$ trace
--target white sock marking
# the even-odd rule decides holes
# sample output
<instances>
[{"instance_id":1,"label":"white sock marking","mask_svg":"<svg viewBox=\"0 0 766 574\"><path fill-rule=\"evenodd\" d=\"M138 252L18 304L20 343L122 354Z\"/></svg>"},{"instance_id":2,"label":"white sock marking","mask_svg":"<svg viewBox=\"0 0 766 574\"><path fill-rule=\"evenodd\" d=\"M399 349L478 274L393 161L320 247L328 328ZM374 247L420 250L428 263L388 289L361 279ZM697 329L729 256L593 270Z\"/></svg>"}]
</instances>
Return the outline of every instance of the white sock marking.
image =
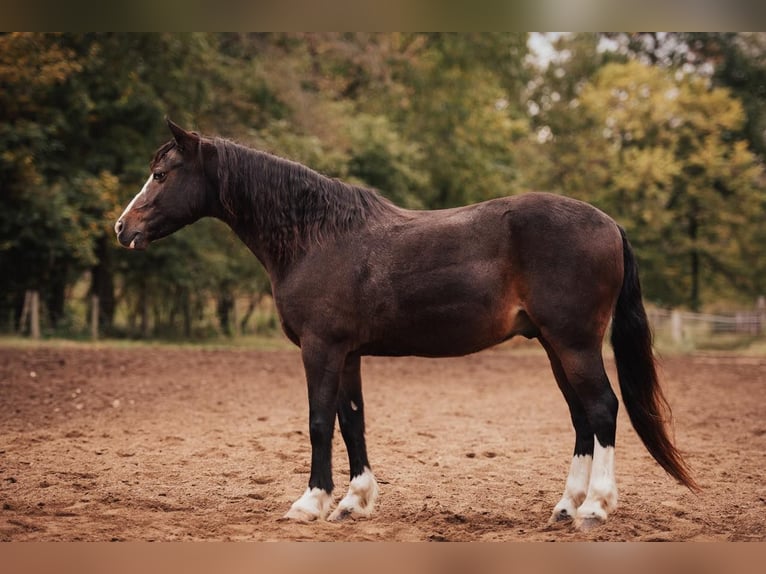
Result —
<instances>
[{"instance_id":1,"label":"white sock marking","mask_svg":"<svg viewBox=\"0 0 766 574\"><path fill-rule=\"evenodd\" d=\"M322 489L315 487L313 488L307 488L303 495L293 503L290 509L284 517L287 518L304 521L308 521L320 519L324 519L329 512L332 501L332 496Z\"/></svg>"},{"instance_id":2,"label":"white sock marking","mask_svg":"<svg viewBox=\"0 0 766 574\"><path fill-rule=\"evenodd\" d=\"M594 453L589 486L586 499L577 510L577 517L580 521L590 518L595 518L604 522L609 514L617 507L617 490L614 471L615 450L613 446L603 447L594 436Z\"/></svg>"},{"instance_id":3,"label":"white sock marking","mask_svg":"<svg viewBox=\"0 0 766 574\"><path fill-rule=\"evenodd\" d=\"M344 498L340 501L336 509L330 517L330 521L350 516L361 517L365 517L372 514L379 491L377 482L374 475L370 469L365 467L364 472L351 480L348 491Z\"/></svg>"},{"instance_id":4,"label":"white sock marking","mask_svg":"<svg viewBox=\"0 0 766 574\"><path fill-rule=\"evenodd\" d=\"M577 509L586 497L590 478L593 459L592 455L575 455L572 459L563 495L561 499L554 508L551 520L553 521L574 518Z\"/></svg>"}]
</instances>

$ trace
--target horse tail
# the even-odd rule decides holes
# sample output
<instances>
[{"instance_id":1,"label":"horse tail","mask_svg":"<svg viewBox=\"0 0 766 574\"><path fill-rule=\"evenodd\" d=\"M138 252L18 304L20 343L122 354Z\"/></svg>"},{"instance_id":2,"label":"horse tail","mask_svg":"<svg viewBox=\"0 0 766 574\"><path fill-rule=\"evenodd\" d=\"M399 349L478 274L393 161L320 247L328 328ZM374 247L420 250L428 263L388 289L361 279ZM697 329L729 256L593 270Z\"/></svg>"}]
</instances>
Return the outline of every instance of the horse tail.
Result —
<instances>
[{"instance_id":1,"label":"horse tail","mask_svg":"<svg viewBox=\"0 0 766 574\"><path fill-rule=\"evenodd\" d=\"M688 467L668 435L667 427L672 421L671 410L659 384L652 347L652 335L643 303L637 263L624 229L620 228L623 245L624 277L613 318L611 340L614 351L622 397L632 425L648 451L664 470L692 491L698 491L699 487L692 477Z\"/></svg>"}]
</instances>

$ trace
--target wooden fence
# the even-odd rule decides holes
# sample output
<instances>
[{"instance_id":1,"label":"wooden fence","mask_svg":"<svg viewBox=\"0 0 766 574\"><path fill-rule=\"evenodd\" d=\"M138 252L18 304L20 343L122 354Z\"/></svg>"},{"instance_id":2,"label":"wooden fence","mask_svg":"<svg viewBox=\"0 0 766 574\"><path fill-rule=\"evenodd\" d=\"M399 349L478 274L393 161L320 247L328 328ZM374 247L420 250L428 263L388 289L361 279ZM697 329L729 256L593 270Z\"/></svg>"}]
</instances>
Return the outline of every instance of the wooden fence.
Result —
<instances>
[{"instance_id":1,"label":"wooden fence","mask_svg":"<svg viewBox=\"0 0 766 574\"><path fill-rule=\"evenodd\" d=\"M693 343L705 339L712 339L717 336L734 335L740 335L744 337L754 337L766 334L766 310L741 311L724 314L715 314L695 313L686 311L651 308L646 311L655 334L669 338L675 344Z\"/></svg>"}]
</instances>

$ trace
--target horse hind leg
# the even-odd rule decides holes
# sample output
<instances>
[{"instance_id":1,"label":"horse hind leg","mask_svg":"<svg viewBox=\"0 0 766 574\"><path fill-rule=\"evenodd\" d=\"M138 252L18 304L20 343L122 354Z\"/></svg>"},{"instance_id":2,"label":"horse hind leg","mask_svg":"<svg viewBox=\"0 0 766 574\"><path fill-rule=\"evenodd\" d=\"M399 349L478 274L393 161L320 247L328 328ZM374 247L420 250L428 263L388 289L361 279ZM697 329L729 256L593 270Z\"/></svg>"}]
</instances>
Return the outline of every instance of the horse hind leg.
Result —
<instances>
[{"instance_id":1,"label":"horse hind leg","mask_svg":"<svg viewBox=\"0 0 766 574\"><path fill-rule=\"evenodd\" d=\"M547 352L555 379L569 407L572 422L575 432L575 441L574 450L562 497L555 506L549 521L554 522L573 520L579 507L584 501L587 495L593 457L594 435L583 406L573 387L569 383L565 372L558 357L545 339L540 339L541 343Z\"/></svg>"},{"instance_id":2,"label":"horse hind leg","mask_svg":"<svg viewBox=\"0 0 766 574\"><path fill-rule=\"evenodd\" d=\"M378 494L378 484L370 468L367 455L365 437L364 407L361 384L360 357L353 355L347 358L340 384L337 413L341 431L348 453L350 473L350 482L347 494L342 498L334 512L330 515L329 520L342 520L348 518L366 517L372 514Z\"/></svg>"},{"instance_id":3,"label":"horse hind leg","mask_svg":"<svg viewBox=\"0 0 766 574\"><path fill-rule=\"evenodd\" d=\"M588 348L556 348L555 352L564 375L580 404L588 424L593 433L592 446L592 459L586 497L577 509L574 518L575 527L585 529L605 522L608 516L617 506L617 491L614 472L614 459L617 411L618 407L617 399L611 387L603 365L600 346L595 344ZM584 433L587 428L584 422L579 422ZM583 444L588 445L587 439L583 438Z\"/></svg>"},{"instance_id":4,"label":"horse hind leg","mask_svg":"<svg viewBox=\"0 0 766 574\"><path fill-rule=\"evenodd\" d=\"M605 522L608 516L617 506L617 490L614 471L616 420L618 408L618 401L611 387L603 365L600 347L588 352L573 352L562 358L562 364L569 380L581 401L594 434L593 447L593 459L586 498L577 510L574 525L582 530Z\"/></svg>"}]
</instances>

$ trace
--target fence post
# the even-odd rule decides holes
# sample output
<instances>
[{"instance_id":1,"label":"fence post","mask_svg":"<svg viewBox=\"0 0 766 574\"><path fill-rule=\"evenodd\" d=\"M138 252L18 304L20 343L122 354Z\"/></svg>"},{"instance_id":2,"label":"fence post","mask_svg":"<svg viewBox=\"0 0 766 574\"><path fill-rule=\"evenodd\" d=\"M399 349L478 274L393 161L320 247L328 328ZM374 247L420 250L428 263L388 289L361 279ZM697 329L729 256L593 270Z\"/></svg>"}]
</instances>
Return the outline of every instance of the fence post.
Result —
<instances>
[{"instance_id":1,"label":"fence post","mask_svg":"<svg viewBox=\"0 0 766 574\"><path fill-rule=\"evenodd\" d=\"M29 322L29 318L31 302L31 290L26 290L25 292L23 305L19 322L19 333L23 335L26 331Z\"/></svg>"},{"instance_id":2,"label":"fence post","mask_svg":"<svg viewBox=\"0 0 766 574\"><path fill-rule=\"evenodd\" d=\"M31 291L30 324L30 333L32 338L36 340L40 338L40 327L39 304L39 292L36 290Z\"/></svg>"},{"instance_id":3,"label":"fence post","mask_svg":"<svg viewBox=\"0 0 766 574\"><path fill-rule=\"evenodd\" d=\"M232 312L232 333L234 337L238 337L241 333L240 334L239 316L237 306L237 299L236 294L233 299Z\"/></svg>"},{"instance_id":4,"label":"fence post","mask_svg":"<svg viewBox=\"0 0 766 574\"><path fill-rule=\"evenodd\" d=\"M91 327L91 337L94 341L98 339L99 315L99 298L97 294L93 294L91 298L91 315L90 319Z\"/></svg>"},{"instance_id":5,"label":"fence post","mask_svg":"<svg viewBox=\"0 0 766 574\"><path fill-rule=\"evenodd\" d=\"M671 313L671 334L673 342L680 345L683 341L683 322L682 315L680 311L674 308Z\"/></svg>"}]
</instances>

